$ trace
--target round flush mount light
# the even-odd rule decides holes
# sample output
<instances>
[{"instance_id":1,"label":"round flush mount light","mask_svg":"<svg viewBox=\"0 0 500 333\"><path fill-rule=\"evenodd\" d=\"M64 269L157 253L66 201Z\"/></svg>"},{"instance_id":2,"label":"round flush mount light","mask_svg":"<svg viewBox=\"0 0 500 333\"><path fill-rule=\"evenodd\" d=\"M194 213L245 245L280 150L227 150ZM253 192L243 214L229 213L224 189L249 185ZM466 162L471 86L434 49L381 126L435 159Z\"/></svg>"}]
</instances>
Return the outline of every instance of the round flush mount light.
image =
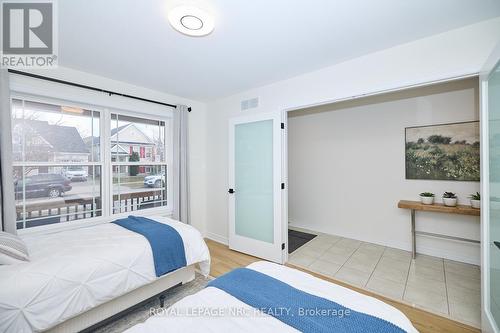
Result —
<instances>
[{"instance_id":1,"label":"round flush mount light","mask_svg":"<svg viewBox=\"0 0 500 333\"><path fill-rule=\"evenodd\" d=\"M168 19L173 28L179 32L189 36L194 36L196 37L208 35L214 30L214 21L211 15L205 11L196 7L188 6L179 6L171 10L168 15Z\"/></svg>"}]
</instances>

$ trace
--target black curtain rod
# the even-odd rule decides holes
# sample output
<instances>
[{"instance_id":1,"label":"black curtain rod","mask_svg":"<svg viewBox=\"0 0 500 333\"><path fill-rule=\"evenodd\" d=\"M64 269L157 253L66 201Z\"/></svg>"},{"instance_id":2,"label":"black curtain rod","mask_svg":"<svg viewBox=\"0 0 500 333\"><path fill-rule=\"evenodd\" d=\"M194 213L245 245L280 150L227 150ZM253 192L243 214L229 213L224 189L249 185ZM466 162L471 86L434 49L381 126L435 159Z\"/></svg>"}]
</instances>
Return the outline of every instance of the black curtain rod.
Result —
<instances>
[{"instance_id":1,"label":"black curtain rod","mask_svg":"<svg viewBox=\"0 0 500 333\"><path fill-rule=\"evenodd\" d=\"M158 101L144 98L115 92L103 89L85 85L67 81L49 77L34 74L20 71L11 69L8 69L8 72L14 74L21 75L34 78L53 82L77 87L81 88L100 92L105 93L110 95L115 95L119 96L138 100L151 103L162 105L174 108L178 107L175 105ZM188 107L188 112L191 112L191 107Z\"/></svg>"}]
</instances>

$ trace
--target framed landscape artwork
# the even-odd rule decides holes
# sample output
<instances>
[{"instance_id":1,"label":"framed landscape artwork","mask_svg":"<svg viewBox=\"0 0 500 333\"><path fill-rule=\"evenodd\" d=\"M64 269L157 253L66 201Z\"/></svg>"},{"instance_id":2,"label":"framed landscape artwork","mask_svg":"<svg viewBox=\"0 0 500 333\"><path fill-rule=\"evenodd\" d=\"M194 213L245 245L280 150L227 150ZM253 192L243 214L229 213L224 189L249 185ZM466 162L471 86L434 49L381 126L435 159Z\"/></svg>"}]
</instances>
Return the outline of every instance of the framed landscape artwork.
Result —
<instances>
[{"instance_id":1,"label":"framed landscape artwork","mask_svg":"<svg viewBox=\"0 0 500 333\"><path fill-rule=\"evenodd\" d=\"M405 144L406 179L450 180L461 181L480 181L480 158L479 125L478 121L405 128Z\"/></svg>"}]
</instances>

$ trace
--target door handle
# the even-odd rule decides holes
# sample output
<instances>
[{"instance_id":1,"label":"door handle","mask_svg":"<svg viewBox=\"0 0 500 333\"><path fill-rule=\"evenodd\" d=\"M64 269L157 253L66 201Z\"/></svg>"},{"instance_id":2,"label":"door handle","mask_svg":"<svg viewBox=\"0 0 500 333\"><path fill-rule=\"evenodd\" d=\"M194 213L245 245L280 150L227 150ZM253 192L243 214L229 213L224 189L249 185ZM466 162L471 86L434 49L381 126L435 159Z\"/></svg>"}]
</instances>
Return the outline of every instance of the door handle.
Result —
<instances>
[{"instance_id":1,"label":"door handle","mask_svg":"<svg viewBox=\"0 0 500 333\"><path fill-rule=\"evenodd\" d=\"M500 249L500 241L493 241L494 245L496 245L497 248Z\"/></svg>"},{"instance_id":2,"label":"door handle","mask_svg":"<svg viewBox=\"0 0 500 333\"><path fill-rule=\"evenodd\" d=\"M231 188L228 190L228 193L232 194L235 193L235 190Z\"/></svg>"}]
</instances>

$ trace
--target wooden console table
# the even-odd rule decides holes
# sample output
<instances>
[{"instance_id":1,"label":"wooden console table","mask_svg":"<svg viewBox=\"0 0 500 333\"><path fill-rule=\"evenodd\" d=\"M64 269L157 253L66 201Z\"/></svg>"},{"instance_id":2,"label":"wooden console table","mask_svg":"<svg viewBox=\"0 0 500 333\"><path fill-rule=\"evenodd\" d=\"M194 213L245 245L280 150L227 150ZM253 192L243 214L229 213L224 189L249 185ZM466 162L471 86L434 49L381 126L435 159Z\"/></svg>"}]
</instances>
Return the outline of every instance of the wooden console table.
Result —
<instances>
[{"instance_id":1,"label":"wooden console table","mask_svg":"<svg viewBox=\"0 0 500 333\"><path fill-rule=\"evenodd\" d=\"M450 207L437 203L430 205L425 205L418 201L400 200L397 208L410 209L411 213L411 224L412 246L412 258L415 259L416 255L416 235L423 235L466 242L477 243L481 242L478 240L469 239L453 236L420 231L416 231L415 224L415 210L432 212L456 214L463 215L480 216L480 209L473 208L470 206L462 205L458 205L455 207Z\"/></svg>"}]
</instances>

